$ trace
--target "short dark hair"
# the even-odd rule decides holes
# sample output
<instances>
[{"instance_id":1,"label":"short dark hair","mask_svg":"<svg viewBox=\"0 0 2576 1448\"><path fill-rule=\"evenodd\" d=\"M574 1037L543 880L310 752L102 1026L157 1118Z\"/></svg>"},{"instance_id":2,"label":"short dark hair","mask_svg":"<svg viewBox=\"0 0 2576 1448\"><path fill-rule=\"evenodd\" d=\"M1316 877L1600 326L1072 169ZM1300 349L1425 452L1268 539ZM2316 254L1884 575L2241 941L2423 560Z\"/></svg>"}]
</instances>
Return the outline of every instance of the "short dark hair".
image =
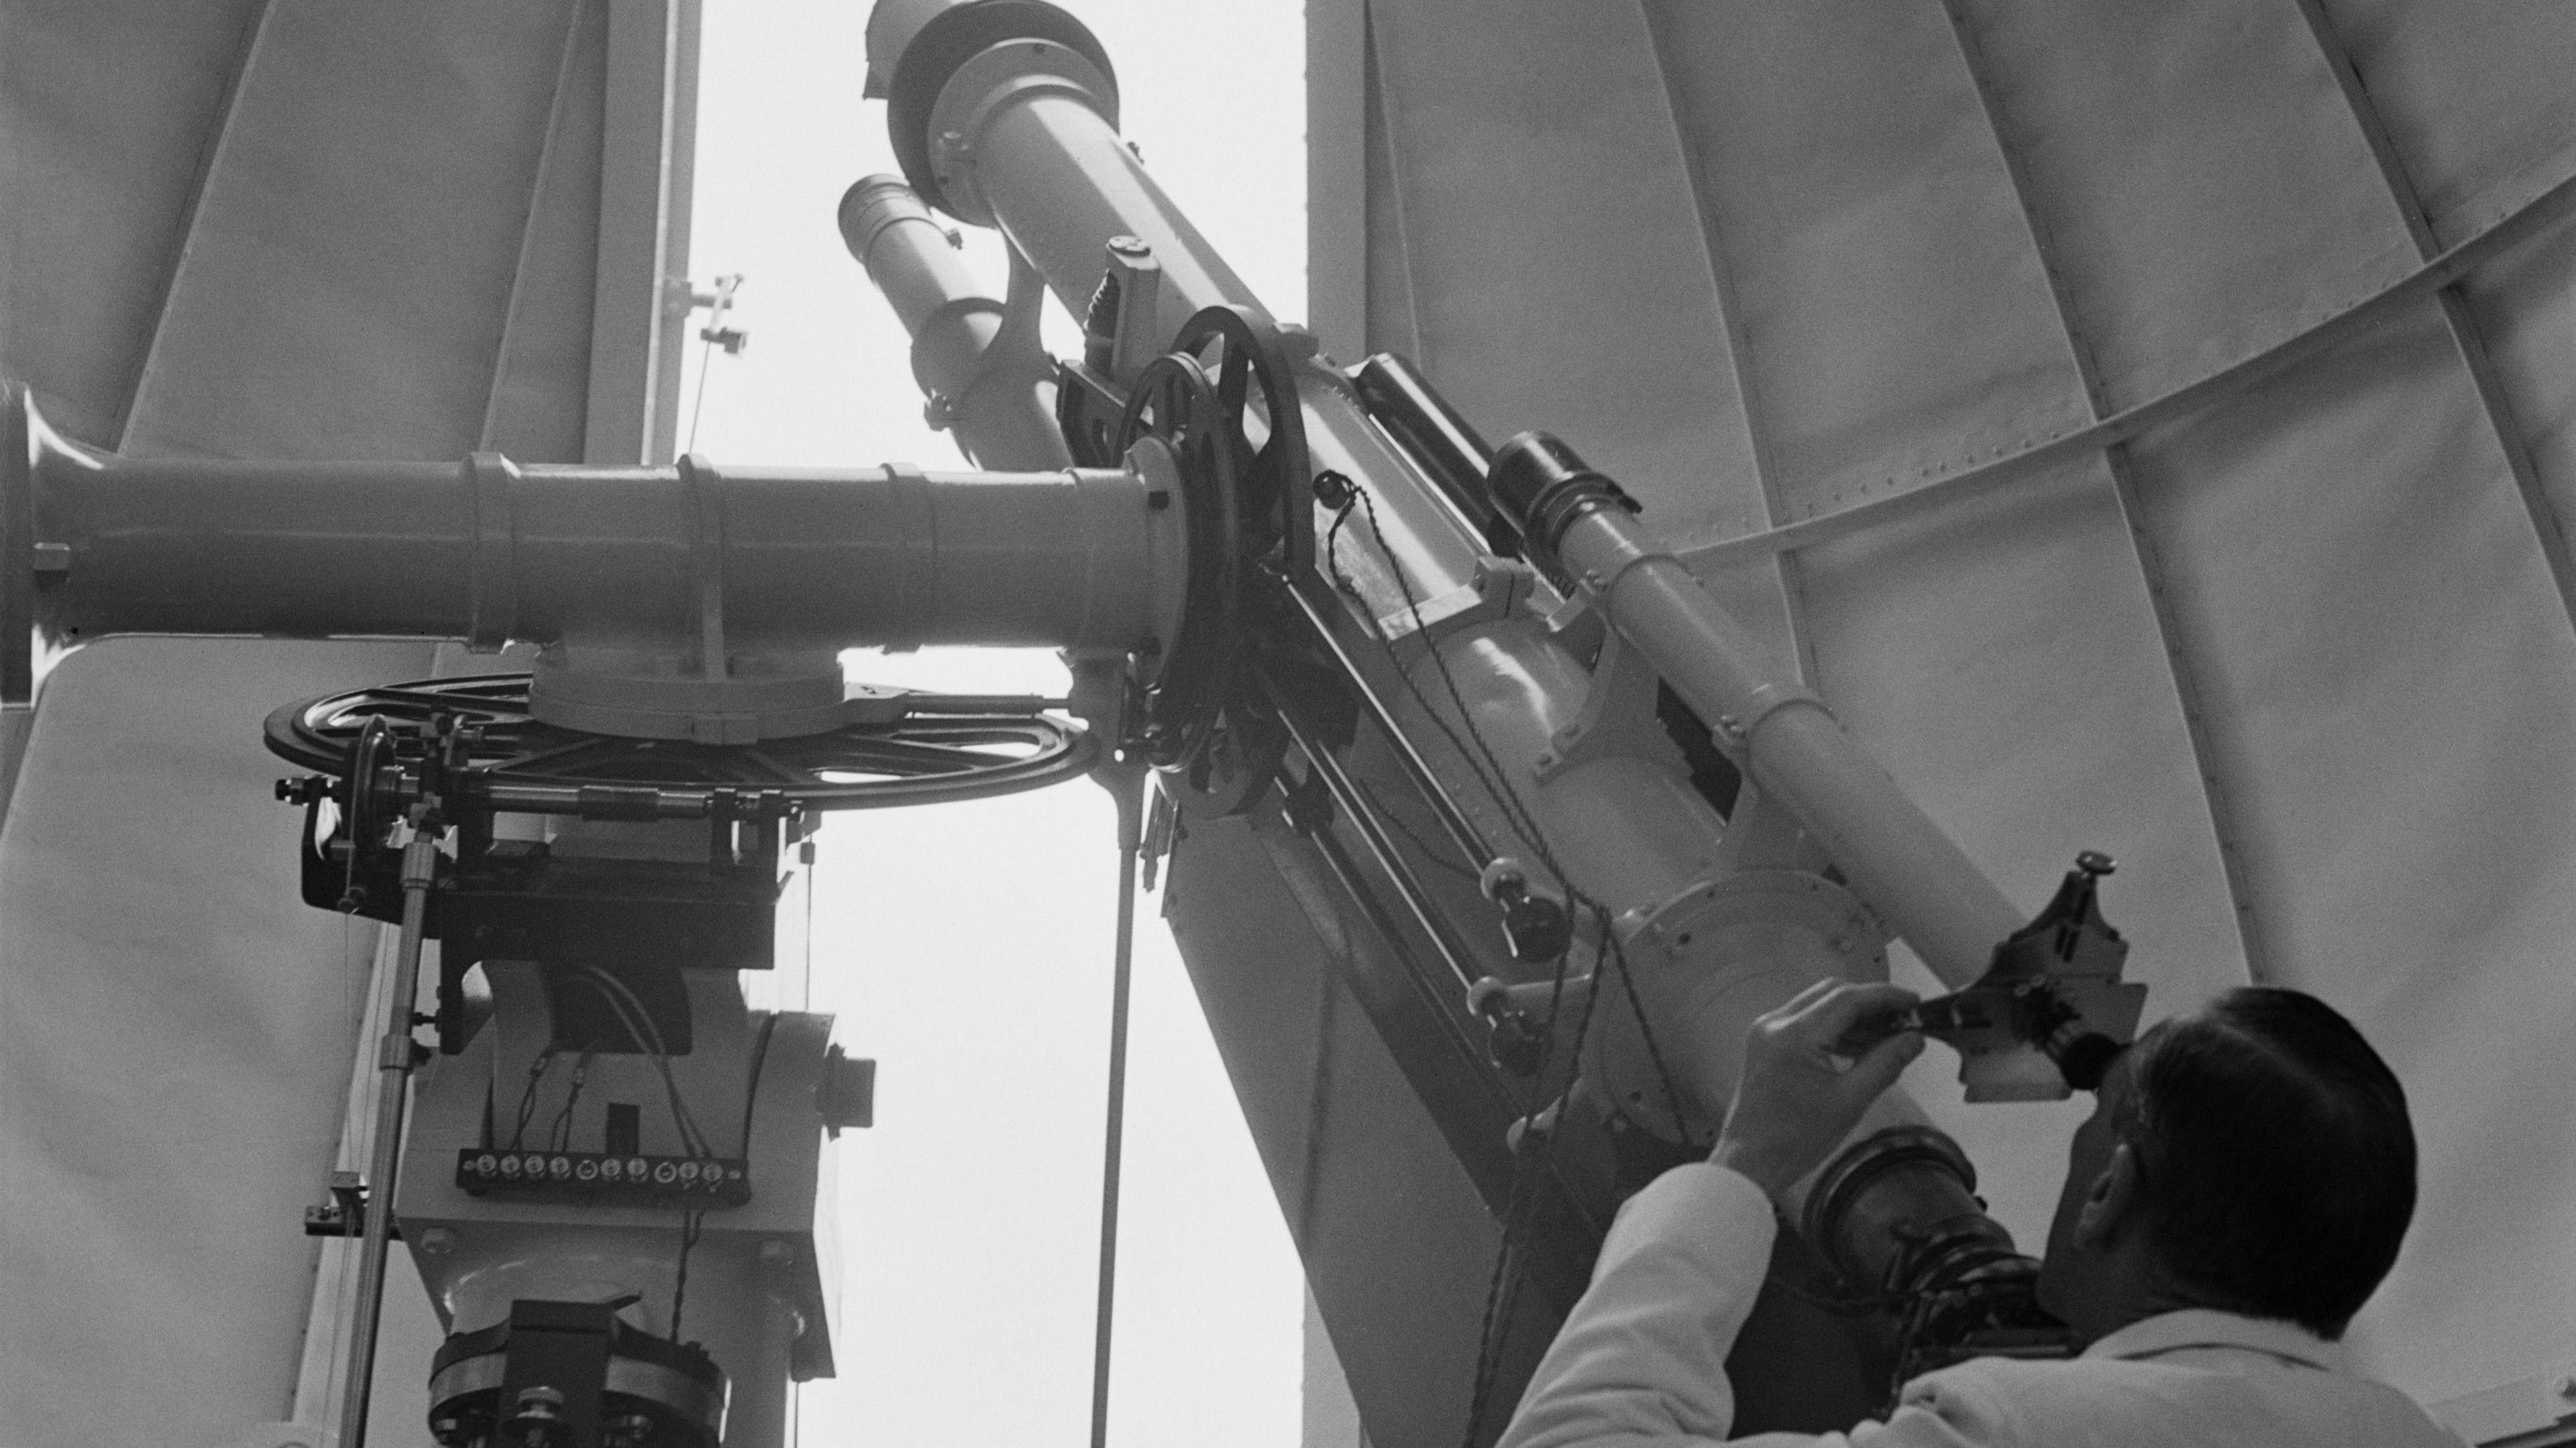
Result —
<instances>
[{"instance_id":1,"label":"short dark hair","mask_svg":"<svg viewBox=\"0 0 2576 1448\"><path fill-rule=\"evenodd\" d=\"M2149 1034L2132 1047L2130 1117L2120 1133L2139 1155L2149 1240L2177 1284L2211 1307L2297 1323L2329 1339L2336 1338L2394 1265L2416 1198L2416 1151L2403 1089L2393 1072L2348 1020L2314 996L2283 988L2247 987L2224 992L2200 1012Z\"/></svg>"}]
</instances>

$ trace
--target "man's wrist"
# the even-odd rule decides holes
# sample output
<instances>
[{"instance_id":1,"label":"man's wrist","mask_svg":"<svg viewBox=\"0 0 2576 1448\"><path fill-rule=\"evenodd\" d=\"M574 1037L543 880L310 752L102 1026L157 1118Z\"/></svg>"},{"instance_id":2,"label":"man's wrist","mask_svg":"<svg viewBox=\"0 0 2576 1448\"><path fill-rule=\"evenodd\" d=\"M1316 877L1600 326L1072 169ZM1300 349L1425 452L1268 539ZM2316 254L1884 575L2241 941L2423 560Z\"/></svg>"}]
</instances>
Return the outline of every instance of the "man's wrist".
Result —
<instances>
[{"instance_id":1,"label":"man's wrist","mask_svg":"<svg viewBox=\"0 0 2576 1448\"><path fill-rule=\"evenodd\" d=\"M1709 1158L1710 1163L1741 1175L1758 1187L1776 1206L1801 1174L1794 1163L1784 1160L1780 1153L1764 1151L1760 1145L1721 1135Z\"/></svg>"}]
</instances>

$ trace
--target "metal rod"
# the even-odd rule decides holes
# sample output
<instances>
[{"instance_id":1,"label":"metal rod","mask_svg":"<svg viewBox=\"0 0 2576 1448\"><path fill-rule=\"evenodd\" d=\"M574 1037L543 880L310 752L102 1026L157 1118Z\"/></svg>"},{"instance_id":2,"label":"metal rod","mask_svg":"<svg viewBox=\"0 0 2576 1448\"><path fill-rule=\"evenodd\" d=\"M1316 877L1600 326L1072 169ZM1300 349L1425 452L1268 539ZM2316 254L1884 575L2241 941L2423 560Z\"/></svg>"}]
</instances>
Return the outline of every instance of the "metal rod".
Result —
<instances>
[{"instance_id":1,"label":"metal rod","mask_svg":"<svg viewBox=\"0 0 2576 1448\"><path fill-rule=\"evenodd\" d=\"M1330 753L1298 719L1266 671L1259 675L1283 724L1312 769L1353 824L1370 851L1394 885L1405 906L1459 984L1461 991L1471 991L1481 974L1469 969L1408 862L1404 861L1366 799Z\"/></svg>"},{"instance_id":2,"label":"metal rod","mask_svg":"<svg viewBox=\"0 0 2576 1448\"><path fill-rule=\"evenodd\" d=\"M1390 352L1371 355L1350 375L1371 416L1395 439L1461 514L1489 543L1517 537L1497 511L1487 487L1492 451L1463 416L1458 415L1407 360Z\"/></svg>"},{"instance_id":3,"label":"metal rod","mask_svg":"<svg viewBox=\"0 0 2576 1448\"><path fill-rule=\"evenodd\" d=\"M1122 830L1117 917L1106 1117L1090 1441L1093 1448L1105 1448L1110 1380L1118 1217L1123 1137L1123 1112L1136 884L1140 848L1131 831ZM1122 815L1129 810L1121 800Z\"/></svg>"},{"instance_id":4,"label":"metal rod","mask_svg":"<svg viewBox=\"0 0 2576 1448\"><path fill-rule=\"evenodd\" d=\"M1525 1105L1514 1100L1483 1051L1456 1013L1445 1008L1436 990L1414 962L1397 925L1361 877L1358 866L1338 838L1326 829L1304 835L1329 875L1402 964L1403 971L1425 1010L1430 1011L1442 1034L1462 1063L1469 1067L1486 1098L1507 1118L1521 1114Z\"/></svg>"},{"instance_id":5,"label":"metal rod","mask_svg":"<svg viewBox=\"0 0 2576 1448\"><path fill-rule=\"evenodd\" d=\"M407 1106L407 1085L413 1066L412 1020L418 988L427 903L438 860L436 832L420 827L405 848L401 879L406 898L387 1009L387 1028L378 1045L378 1099L363 1220L358 1280L338 1440L342 1448L363 1448L392 1222L393 1184L398 1167Z\"/></svg>"},{"instance_id":6,"label":"metal rod","mask_svg":"<svg viewBox=\"0 0 2576 1448\"><path fill-rule=\"evenodd\" d=\"M1481 872L1498 854L1448 793L1408 733L1399 726L1389 706L1381 699L1358 660L1348 651L1320 607L1293 582L1285 589L1349 680L1369 716L1385 734L1416 785L1432 807L1444 831L1466 856L1469 866ZM1275 684L1268 685L1275 699L1282 696Z\"/></svg>"}]
</instances>

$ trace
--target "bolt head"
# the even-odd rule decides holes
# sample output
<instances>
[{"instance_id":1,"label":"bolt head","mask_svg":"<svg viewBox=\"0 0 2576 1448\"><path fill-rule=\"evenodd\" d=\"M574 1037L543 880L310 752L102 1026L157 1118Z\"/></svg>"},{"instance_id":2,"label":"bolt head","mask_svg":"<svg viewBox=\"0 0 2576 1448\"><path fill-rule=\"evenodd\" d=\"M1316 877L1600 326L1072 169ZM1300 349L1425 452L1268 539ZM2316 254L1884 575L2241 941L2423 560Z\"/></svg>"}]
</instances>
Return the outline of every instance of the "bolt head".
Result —
<instances>
[{"instance_id":1,"label":"bolt head","mask_svg":"<svg viewBox=\"0 0 2576 1448\"><path fill-rule=\"evenodd\" d=\"M430 1227L421 1232L416 1244L417 1250L425 1255L436 1256L445 1255L454 1249L456 1242L454 1231L443 1227Z\"/></svg>"}]
</instances>

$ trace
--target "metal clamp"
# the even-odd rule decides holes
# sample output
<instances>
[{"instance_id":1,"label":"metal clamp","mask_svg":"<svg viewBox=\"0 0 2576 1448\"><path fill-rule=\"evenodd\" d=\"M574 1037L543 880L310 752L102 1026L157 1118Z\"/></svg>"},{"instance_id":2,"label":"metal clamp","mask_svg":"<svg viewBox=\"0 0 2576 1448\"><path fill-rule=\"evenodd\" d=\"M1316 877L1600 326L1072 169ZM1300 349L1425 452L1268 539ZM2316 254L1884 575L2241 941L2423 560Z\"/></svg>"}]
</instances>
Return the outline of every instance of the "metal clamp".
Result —
<instances>
[{"instance_id":1,"label":"metal clamp","mask_svg":"<svg viewBox=\"0 0 2576 1448\"><path fill-rule=\"evenodd\" d=\"M1830 708L1815 693L1799 684L1768 682L1758 686L1747 695L1745 704L1737 710L1721 714L1716 723L1717 732L1728 742L1739 746L1749 743L1754 732L1774 713L1784 708L1802 705L1815 708L1829 719L1833 718Z\"/></svg>"},{"instance_id":2,"label":"metal clamp","mask_svg":"<svg viewBox=\"0 0 2576 1448\"><path fill-rule=\"evenodd\" d=\"M469 455L465 465L474 521L474 539L470 562L470 609L465 645L470 653L498 653L516 635L518 615L515 498L520 472L507 458L497 453L477 452Z\"/></svg>"}]
</instances>

